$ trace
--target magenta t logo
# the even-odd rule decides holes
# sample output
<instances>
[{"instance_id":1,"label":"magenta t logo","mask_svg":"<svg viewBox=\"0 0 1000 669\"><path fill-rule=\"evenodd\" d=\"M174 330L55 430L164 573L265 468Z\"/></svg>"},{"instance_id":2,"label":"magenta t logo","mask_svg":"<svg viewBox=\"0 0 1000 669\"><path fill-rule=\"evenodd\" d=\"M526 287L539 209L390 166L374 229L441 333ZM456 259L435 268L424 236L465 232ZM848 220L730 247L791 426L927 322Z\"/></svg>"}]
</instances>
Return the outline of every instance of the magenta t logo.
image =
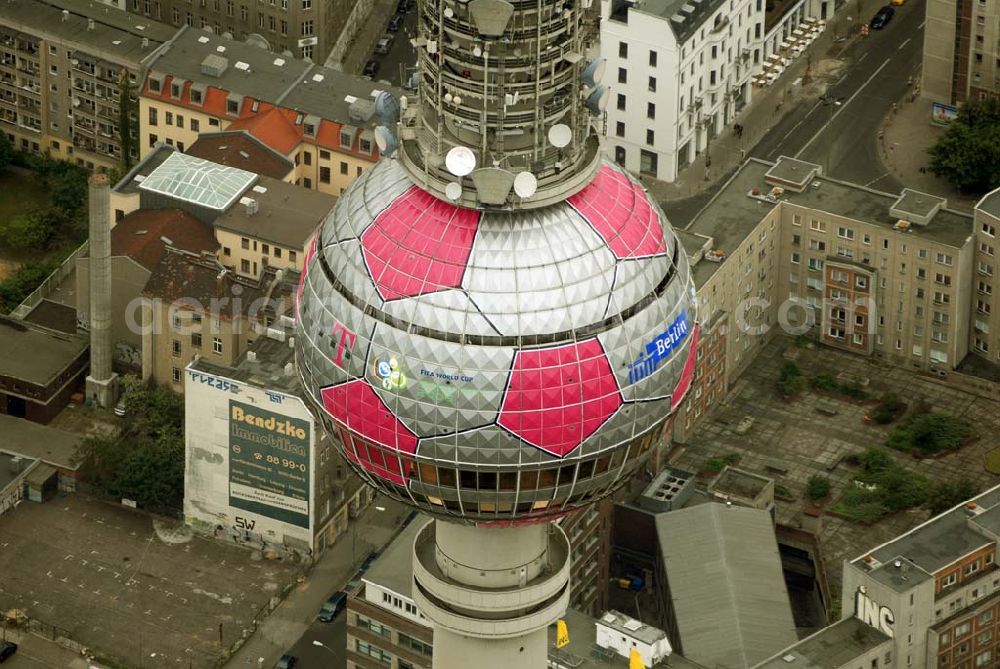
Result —
<instances>
[{"instance_id":1,"label":"magenta t logo","mask_svg":"<svg viewBox=\"0 0 1000 669\"><path fill-rule=\"evenodd\" d=\"M337 338L339 334L339 339L336 344L336 352L332 359L339 367L344 368L343 361L343 356L345 351L353 347L356 339L356 333L349 330L341 324L335 322L331 331L331 336Z\"/></svg>"}]
</instances>

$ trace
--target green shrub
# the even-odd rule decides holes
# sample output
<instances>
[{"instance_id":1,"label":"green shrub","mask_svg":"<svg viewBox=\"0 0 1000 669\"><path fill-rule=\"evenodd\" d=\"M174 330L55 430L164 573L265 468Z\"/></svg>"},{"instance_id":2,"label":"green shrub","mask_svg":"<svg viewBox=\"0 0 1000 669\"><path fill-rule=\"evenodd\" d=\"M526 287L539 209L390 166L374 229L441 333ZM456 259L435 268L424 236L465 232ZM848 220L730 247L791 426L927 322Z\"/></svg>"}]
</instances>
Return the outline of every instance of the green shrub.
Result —
<instances>
[{"instance_id":1,"label":"green shrub","mask_svg":"<svg viewBox=\"0 0 1000 669\"><path fill-rule=\"evenodd\" d=\"M827 477L819 475L813 475L808 481L806 491L807 496L815 503L827 497L829 494L831 487L830 481Z\"/></svg>"},{"instance_id":2,"label":"green shrub","mask_svg":"<svg viewBox=\"0 0 1000 669\"><path fill-rule=\"evenodd\" d=\"M779 391L783 397L794 397L805 387L805 380L799 367L793 361L786 361L781 367L778 385Z\"/></svg>"},{"instance_id":3,"label":"green shrub","mask_svg":"<svg viewBox=\"0 0 1000 669\"><path fill-rule=\"evenodd\" d=\"M927 414L912 414L900 425L893 429L888 438L887 445L894 449L926 455L930 455L958 448L971 434L971 430L967 422L962 419L945 414L929 413Z\"/></svg>"},{"instance_id":4,"label":"green shrub","mask_svg":"<svg viewBox=\"0 0 1000 669\"><path fill-rule=\"evenodd\" d=\"M862 471L857 478L857 483L848 488L834 507L835 511L854 521L867 524L874 522L889 513L923 505L927 502L929 486L927 479L919 474L913 473L896 463L888 452L881 448L873 447L861 457Z\"/></svg>"},{"instance_id":5,"label":"green shrub","mask_svg":"<svg viewBox=\"0 0 1000 669\"><path fill-rule=\"evenodd\" d=\"M978 491L976 486L966 479L955 482L939 482L931 486L928 492L926 506L933 515L938 515L974 497Z\"/></svg>"},{"instance_id":6,"label":"green shrub","mask_svg":"<svg viewBox=\"0 0 1000 669\"><path fill-rule=\"evenodd\" d=\"M811 381L811 386L816 390L841 394L854 399L860 400L868 398L868 393L856 382L849 382L841 383L832 375L826 372L815 375Z\"/></svg>"},{"instance_id":7,"label":"green shrub","mask_svg":"<svg viewBox=\"0 0 1000 669\"><path fill-rule=\"evenodd\" d=\"M811 384L814 389L829 391L836 391L839 385L832 375L825 373L821 373L812 378Z\"/></svg>"},{"instance_id":8,"label":"green shrub","mask_svg":"<svg viewBox=\"0 0 1000 669\"><path fill-rule=\"evenodd\" d=\"M721 458L712 458L707 461L704 467L704 471L712 473L717 473L722 471L726 465L726 462Z\"/></svg>"},{"instance_id":9,"label":"green shrub","mask_svg":"<svg viewBox=\"0 0 1000 669\"><path fill-rule=\"evenodd\" d=\"M871 413L872 419L879 424L888 424L897 418L906 408L906 403L893 393L887 393Z\"/></svg>"}]
</instances>

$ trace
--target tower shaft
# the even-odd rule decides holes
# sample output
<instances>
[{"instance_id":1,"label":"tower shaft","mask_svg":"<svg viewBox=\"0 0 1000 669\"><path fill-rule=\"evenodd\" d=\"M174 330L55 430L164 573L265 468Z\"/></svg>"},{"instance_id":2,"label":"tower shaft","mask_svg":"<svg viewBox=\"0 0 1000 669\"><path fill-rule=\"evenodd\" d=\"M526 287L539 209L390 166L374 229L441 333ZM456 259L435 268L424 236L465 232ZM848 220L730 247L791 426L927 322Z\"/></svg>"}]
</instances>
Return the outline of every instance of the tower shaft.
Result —
<instances>
[{"instance_id":1,"label":"tower shaft","mask_svg":"<svg viewBox=\"0 0 1000 669\"><path fill-rule=\"evenodd\" d=\"M112 372L111 333L111 295L112 289L111 260L110 189L108 177L104 174L93 174L89 180L89 273L90 371L86 380L86 394L88 399L100 406L107 407L115 402L117 393L117 376Z\"/></svg>"},{"instance_id":2,"label":"tower shaft","mask_svg":"<svg viewBox=\"0 0 1000 669\"><path fill-rule=\"evenodd\" d=\"M557 525L549 523L507 528L476 527L433 520L420 531L414 543L414 601L422 613L435 624L433 669L449 669L472 666L482 669L541 668L547 665L547 627L564 615L569 602L569 542Z\"/></svg>"}]
</instances>

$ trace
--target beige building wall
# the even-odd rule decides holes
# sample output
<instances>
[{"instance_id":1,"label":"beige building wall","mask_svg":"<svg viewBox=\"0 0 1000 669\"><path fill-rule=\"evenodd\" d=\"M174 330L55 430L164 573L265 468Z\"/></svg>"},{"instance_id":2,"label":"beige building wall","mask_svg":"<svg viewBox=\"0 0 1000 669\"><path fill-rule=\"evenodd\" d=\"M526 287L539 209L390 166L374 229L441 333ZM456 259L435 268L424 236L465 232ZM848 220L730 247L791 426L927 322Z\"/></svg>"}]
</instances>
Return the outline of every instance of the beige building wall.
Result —
<instances>
[{"instance_id":1,"label":"beige building wall","mask_svg":"<svg viewBox=\"0 0 1000 669\"><path fill-rule=\"evenodd\" d=\"M954 70L956 19L956 0L927 0L922 69L921 92L922 96L938 102L951 105Z\"/></svg>"},{"instance_id":2,"label":"beige building wall","mask_svg":"<svg viewBox=\"0 0 1000 669\"><path fill-rule=\"evenodd\" d=\"M184 106L171 104L166 101L142 96L139 101L140 153L141 157L146 157L159 142L175 147L182 152L196 142L200 133L226 130L231 120L190 109Z\"/></svg>"},{"instance_id":3,"label":"beige building wall","mask_svg":"<svg viewBox=\"0 0 1000 669\"><path fill-rule=\"evenodd\" d=\"M271 266L302 271L305 253L311 238L307 239L304 248L294 249L216 227L214 232L220 247L218 252L221 263L241 275L256 278L264 266Z\"/></svg>"},{"instance_id":4,"label":"beige building wall","mask_svg":"<svg viewBox=\"0 0 1000 669\"><path fill-rule=\"evenodd\" d=\"M341 195L351 183L365 171L375 164L375 157L368 161L353 154L343 153L309 143L303 142L287 157L295 163L294 176L294 183L336 196Z\"/></svg>"},{"instance_id":5,"label":"beige building wall","mask_svg":"<svg viewBox=\"0 0 1000 669\"><path fill-rule=\"evenodd\" d=\"M996 294L1000 287L997 283L996 275L1000 268L997 253L1000 248L1000 240L997 236L1000 229L1000 218L990 214L978 207L974 212L975 246L975 271L970 292L970 347L976 353L994 362L1000 362L1000 307Z\"/></svg>"},{"instance_id":6,"label":"beige building wall","mask_svg":"<svg viewBox=\"0 0 1000 669\"><path fill-rule=\"evenodd\" d=\"M144 337L143 380L150 379L160 385L166 385L176 392L184 393L184 369L197 355L212 363L232 366L246 350L249 340L253 339L246 319L240 318L232 320L226 318L214 319L207 313L195 312L189 309L174 310L167 304L147 297L146 301L151 304L147 322L150 326Z\"/></svg>"},{"instance_id":7,"label":"beige building wall","mask_svg":"<svg viewBox=\"0 0 1000 669\"><path fill-rule=\"evenodd\" d=\"M877 282L873 291L875 335L873 353L919 369L939 368L952 370L968 351L968 308L970 297L972 239L959 249L935 241L917 232L897 232L890 227L853 220L785 202L780 206L787 211L788 223L782 236L780 299L801 298L814 308L817 322L821 321L820 309L825 286L824 269L828 261L852 262L872 268Z\"/></svg>"},{"instance_id":8,"label":"beige building wall","mask_svg":"<svg viewBox=\"0 0 1000 669\"><path fill-rule=\"evenodd\" d=\"M922 94L934 101L955 105L970 99L974 100L1000 96L1000 0L927 0L922 81Z\"/></svg>"},{"instance_id":9,"label":"beige building wall","mask_svg":"<svg viewBox=\"0 0 1000 669\"><path fill-rule=\"evenodd\" d=\"M142 296L142 292L150 275L150 271L127 256L112 256L111 261L112 276L111 329L114 361L116 365L122 365L137 369L141 368L141 349L142 345L141 326L145 322ZM89 322L89 255L76 259L75 287L77 299L76 307L79 321Z\"/></svg>"}]
</instances>

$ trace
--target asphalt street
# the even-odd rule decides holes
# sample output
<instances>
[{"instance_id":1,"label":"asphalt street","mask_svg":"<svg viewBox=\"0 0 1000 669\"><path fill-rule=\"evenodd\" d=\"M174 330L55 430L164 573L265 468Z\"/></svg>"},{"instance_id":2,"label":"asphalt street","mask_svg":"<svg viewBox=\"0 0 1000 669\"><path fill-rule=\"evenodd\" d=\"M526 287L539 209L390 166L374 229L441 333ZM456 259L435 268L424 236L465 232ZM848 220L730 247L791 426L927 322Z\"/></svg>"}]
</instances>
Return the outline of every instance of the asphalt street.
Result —
<instances>
[{"instance_id":1,"label":"asphalt street","mask_svg":"<svg viewBox=\"0 0 1000 669\"><path fill-rule=\"evenodd\" d=\"M405 15L400 29L395 33L387 32L386 35L394 36L393 43L388 54L382 55L372 53L371 58L379 63L379 69L373 80L386 81L397 86L403 86L415 66L416 60L415 48L411 45L409 40L415 36L417 15L415 2L413 5Z\"/></svg>"},{"instance_id":2,"label":"asphalt street","mask_svg":"<svg viewBox=\"0 0 1000 669\"><path fill-rule=\"evenodd\" d=\"M296 669L324 669L336 667L346 667L346 612L342 611L331 623L323 623L318 620L314 621L294 646L288 651L299 659ZM320 641L324 646L316 646L313 641Z\"/></svg>"},{"instance_id":3,"label":"asphalt street","mask_svg":"<svg viewBox=\"0 0 1000 669\"><path fill-rule=\"evenodd\" d=\"M783 117L749 152L751 156L771 160L787 155L822 165L826 173L836 178L890 192L898 192L902 187L886 170L877 156L878 132L887 117L892 116L892 106L905 95L911 75L915 79L921 60L926 0L911 0L897 8L893 20L883 29L856 40L839 56L847 63L843 75L828 88L822 99L799 102L787 109ZM685 227L717 191L717 187L696 196L660 202L674 226ZM879 6L869 2L864 19L869 20ZM719 185L729 179L727 175L720 179Z\"/></svg>"},{"instance_id":4,"label":"asphalt street","mask_svg":"<svg viewBox=\"0 0 1000 669\"><path fill-rule=\"evenodd\" d=\"M888 175L877 156L877 135L886 118L892 116L892 105L902 99L909 88L908 78L915 76L921 60L926 0L912 0L897 8L895 16L885 28L856 41L842 56L848 64L846 74L827 89L824 99L801 102L793 109L750 151L753 156L773 160L782 155L789 155L821 165L830 176L890 192L900 190L901 185ZM872 15L876 6L870 5Z\"/></svg>"}]
</instances>

